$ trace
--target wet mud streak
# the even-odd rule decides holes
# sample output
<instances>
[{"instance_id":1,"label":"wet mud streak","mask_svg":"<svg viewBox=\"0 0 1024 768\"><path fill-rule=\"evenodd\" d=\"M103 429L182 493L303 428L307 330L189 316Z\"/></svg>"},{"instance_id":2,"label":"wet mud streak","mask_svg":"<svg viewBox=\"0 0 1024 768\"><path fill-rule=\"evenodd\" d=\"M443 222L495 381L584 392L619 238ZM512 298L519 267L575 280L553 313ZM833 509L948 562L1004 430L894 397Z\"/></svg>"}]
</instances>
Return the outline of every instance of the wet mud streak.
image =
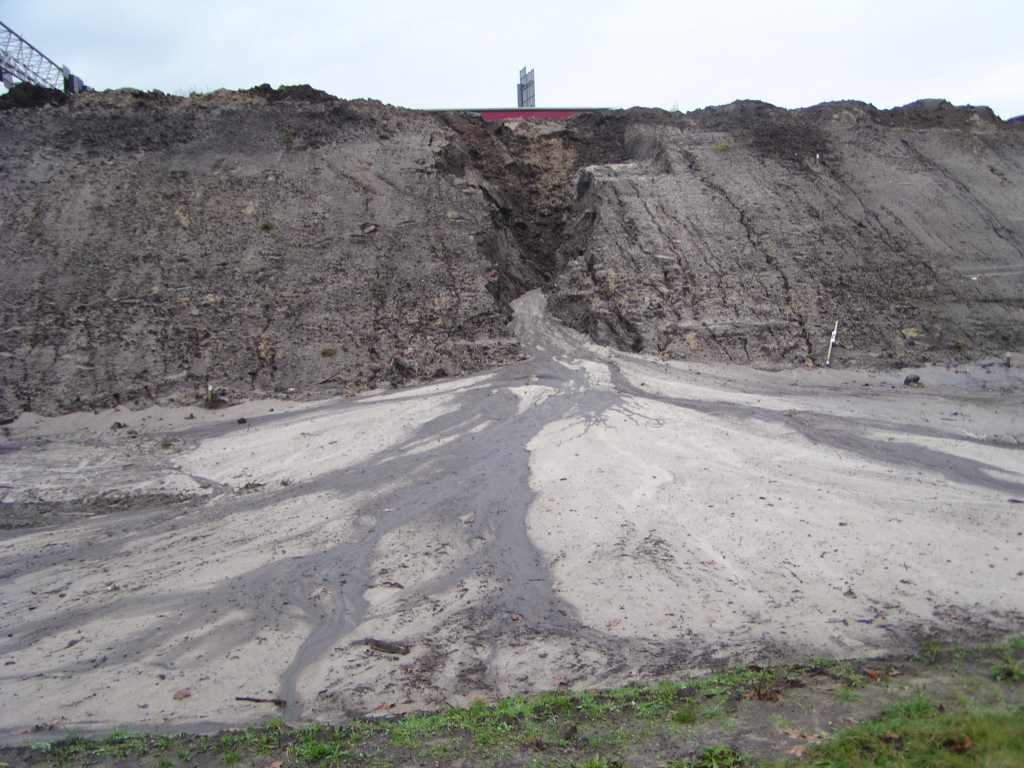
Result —
<instances>
[{"instance_id":1,"label":"wet mud streak","mask_svg":"<svg viewBox=\"0 0 1024 768\"><path fill-rule=\"evenodd\" d=\"M305 609L314 629L282 675L279 696L289 702L286 716L299 717L305 703L299 700L299 680L306 668L349 635L359 641L358 628L368 609L364 594L376 578L371 565L378 544L387 533L415 522L460 533L473 549L455 568L404 594L400 610L414 607L452 588L461 579L481 574L498 587L483 604L472 608L472 642L493 648L514 613L548 634L579 636L613 656L618 642L581 625L569 604L553 594L550 576L527 532L526 515L534 496L529 485L529 454L525 446L546 425L572 414L593 424L607 407L622 406L618 393L588 388L585 371L562 364L578 359L584 338L544 318L544 296L537 290L516 301L516 332L531 360L499 371L481 384L458 394L458 408L425 424L410 439L364 462L319 480L316 488L303 488L304 492L330 490L341 495L384 488L361 513L375 520L362 539L305 557L294 573L290 593ZM559 392L519 415L519 400L508 388L537 381ZM330 585L340 597L330 612L305 597L320 584ZM413 447L436 441L440 446L430 451L410 451ZM408 397L421 397L413 389Z\"/></svg>"},{"instance_id":2,"label":"wet mud streak","mask_svg":"<svg viewBox=\"0 0 1024 768\"><path fill-rule=\"evenodd\" d=\"M612 382L618 392L633 398L660 402L714 416L743 420L755 419L771 423L780 423L794 429L810 442L827 449L838 449L887 466L939 473L951 482L967 484L1011 494L1024 494L1024 483L999 477L1002 472L1000 468L984 462L899 440L889 441L870 437L868 433L889 432L895 433L892 423L856 417L842 417L806 410L787 412L730 403L655 395L632 384L612 360L608 365L611 372ZM910 424L901 426L901 431L924 437L949 438L948 434L940 430ZM957 439L980 443L984 441L959 437Z\"/></svg>"}]
</instances>

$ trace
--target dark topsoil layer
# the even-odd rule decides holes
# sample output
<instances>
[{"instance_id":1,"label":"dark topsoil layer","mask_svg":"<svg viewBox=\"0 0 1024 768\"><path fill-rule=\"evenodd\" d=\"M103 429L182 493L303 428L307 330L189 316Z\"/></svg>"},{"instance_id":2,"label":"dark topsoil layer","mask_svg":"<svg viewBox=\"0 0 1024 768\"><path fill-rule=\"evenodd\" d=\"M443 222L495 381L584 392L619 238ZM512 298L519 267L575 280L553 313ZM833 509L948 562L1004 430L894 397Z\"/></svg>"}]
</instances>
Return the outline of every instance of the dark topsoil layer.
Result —
<instances>
[{"instance_id":1,"label":"dark topsoil layer","mask_svg":"<svg viewBox=\"0 0 1024 768\"><path fill-rule=\"evenodd\" d=\"M892 111L844 101L789 112L760 102L740 102L684 114L645 109L586 113L564 121L486 123L472 113L424 113L363 101L344 101L307 86L264 87L180 97L132 89L75 96L19 85L0 98L0 276L4 285L0 345L0 417L166 401L209 403L264 395L322 397L472 372L513 361L522 354L509 328L510 301L533 287L545 287L556 316L602 343L670 358L779 366L823 364L833 324L841 323L833 364L887 367L966 361L1024 345L1024 120L1002 121L989 110L927 99Z\"/></svg>"}]
</instances>

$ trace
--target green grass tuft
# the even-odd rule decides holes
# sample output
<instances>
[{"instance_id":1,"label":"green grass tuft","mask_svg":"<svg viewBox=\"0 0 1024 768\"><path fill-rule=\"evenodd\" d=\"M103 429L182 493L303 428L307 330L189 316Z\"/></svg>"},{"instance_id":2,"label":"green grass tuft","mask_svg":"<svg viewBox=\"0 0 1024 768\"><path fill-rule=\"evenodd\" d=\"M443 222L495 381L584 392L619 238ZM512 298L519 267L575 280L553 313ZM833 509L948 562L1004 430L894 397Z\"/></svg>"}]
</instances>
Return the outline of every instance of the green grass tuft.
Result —
<instances>
[{"instance_id":1,"label":"green grass tuft","mask_svg":"<svg viewBox=\"0 0 1024 768\"><path fill-rule=\"evenodd\" d=\"M880 717L841 733L824 743L810 748L806 756L812 765L824 768L865 768L872 766L942 766L949 768L972 765L999 767L1019 766L1024 752L1024 710L1019 709L1011 714L988 714L973 715L965 710L942 711L920 692L886 709ZM772 765L797 765L793 760Z\"/></svg>"},{"instance_id":2,"label":"green grass tuft","mask_svg":"<svg viewBox=\"0 0 1024 768\"><path fill-rule=\"evenodd\" d=\"M498 765L611 768L627 764L689 768L865 768L869 766L1024 767L1024 692L1016 683L1024 665L1024 640L1014 638L997 645L972 646L923 644L916 660L876 662L812 659L799 665L733 666L682 681L628 686L612 690L571 691L563 688L529 697L515 696L458 708L379 719L353 718L339 725L310 723L294 728L277 719L212 736L139 734L120 729L94 739L70 732L62 741L33 743L37 763L73 768L117 768L123 764L167 768L190 765L263 766L281 762L290 767L332 768L351 765L385 768L415 764L460 764L468 768ZM862 716L865 708L882 715L826 736L804 707L826 706L836 724L855 721L837 714ZM926 664L928 687L894 700L921 672ZM794 750L788 759L758 763L742 749L777 755ZM750 731L752 721L763 731Z\"/></svg>"}]
</instances>

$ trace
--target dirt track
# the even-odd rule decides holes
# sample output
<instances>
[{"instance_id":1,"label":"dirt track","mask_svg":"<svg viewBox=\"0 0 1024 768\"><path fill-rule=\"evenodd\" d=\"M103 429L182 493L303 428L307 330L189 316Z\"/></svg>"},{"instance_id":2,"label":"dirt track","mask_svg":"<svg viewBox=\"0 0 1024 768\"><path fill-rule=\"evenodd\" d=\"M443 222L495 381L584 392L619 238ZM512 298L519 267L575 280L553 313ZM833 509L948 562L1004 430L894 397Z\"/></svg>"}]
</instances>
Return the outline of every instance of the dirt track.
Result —
<instances>
[{"instance_id":1,"label":"dirt track","mask_svg":"<svg viewBox=\"0 0 1024 768\"><path fill-rule=\"evenodd\" d=\"M517 333L531 360L479 375L425 386L316 403L254 401L215 411L175 408L123 409L46 418L26 413L5 429L0 476L12 525L1 539L3 733L64 717L68 728L90 730L119 725L209 730L271 714L273 705L237 702L235 696L285 698L288 716L336 718L347 712L396 711L553 687L591 688L641 678L676 678L724 659L798 655L868 656L910 647L926 632L974 638L1024 629L1024 506L1022 369L989 364L956 370L919 368L925 389L905 388L899 375L820 369L770 373L729 366L675 363L603 349L545 318L543 297L534 291L517 303ZM403 656L365 644L369 638L409 647ZM79 515L99 503L109 514Z\"/></svg>"}]
</instances>

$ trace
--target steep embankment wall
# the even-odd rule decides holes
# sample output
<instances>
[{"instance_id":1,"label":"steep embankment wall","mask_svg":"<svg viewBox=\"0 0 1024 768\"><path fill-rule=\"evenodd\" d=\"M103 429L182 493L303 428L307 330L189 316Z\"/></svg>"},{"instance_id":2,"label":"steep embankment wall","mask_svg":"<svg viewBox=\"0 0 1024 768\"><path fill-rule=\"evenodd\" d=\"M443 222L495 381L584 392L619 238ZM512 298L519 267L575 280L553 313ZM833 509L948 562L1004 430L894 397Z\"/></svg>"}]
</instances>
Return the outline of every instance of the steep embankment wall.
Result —
<instances>
[{"instance_id":1,"label":"steep embankment wall","mask_svg":"<svg viewBox=\"0 0 1024 768\"><path fill-rule=\"evenodd\" d=\"M491 261L515 261L515 248L494 233L482 178L471 169L445 170L446 147L459 137L437 117L367 102L343 102L306 88L197 95L187 99L128 91L81 95L65 106L0 112L2 321L2 413L8 415L26 409L48 412L172 398L203 401L209 384L221 398L295 391L320 396L473 371L517 359L520 353L508 329L509 310L495 302L497 276Z\"/></svg>"},{"instance_id":2,"label":"steep embankment wall","mask_svg":"<svg viewBox=\"0 0 1024 768\"><path fill-rule=\"evenodd\" d=\"M556 316L603 343L678 359L724 360L773 366L822 364L833 323L841 322L835 365L894 365L966 360L1022 347L1024 325L1024 123L1003 123L987 110L926 101L884 113L860 103L838 103L792 112L749 101L683 115L651 110L610 111L557 122L515 121L486 124L471 115L418 113L367 102L343 102L304 86L177 97L131 91L85 94L61 105L0 111L1 416L164 400L202 402L210 385L223 398L279 393L322 396L469 372L517 359L520 353L507 325L511 298L544 284Z\"/></svg>"},{"instance_id":3,"label":"steep embankment wall","mask_svg":"<svg viewBox=\"0 0 1024 768\"><path fill-rule=\"evenodd\" d=\"M858 103L832 104L792 113L758 103L738 103L685 116L632 121L623 131L627 163L587 168L577 176L573 219L550 292L555 315L602 342L676 358L782 365L823 363L834 322L839 320L841 345L832 357L838 365L914 365L930 361L955 362L1024 346L1024 132L982 109L961 108L933 100L884 113Z\"/></svg>"}]
</instances>

